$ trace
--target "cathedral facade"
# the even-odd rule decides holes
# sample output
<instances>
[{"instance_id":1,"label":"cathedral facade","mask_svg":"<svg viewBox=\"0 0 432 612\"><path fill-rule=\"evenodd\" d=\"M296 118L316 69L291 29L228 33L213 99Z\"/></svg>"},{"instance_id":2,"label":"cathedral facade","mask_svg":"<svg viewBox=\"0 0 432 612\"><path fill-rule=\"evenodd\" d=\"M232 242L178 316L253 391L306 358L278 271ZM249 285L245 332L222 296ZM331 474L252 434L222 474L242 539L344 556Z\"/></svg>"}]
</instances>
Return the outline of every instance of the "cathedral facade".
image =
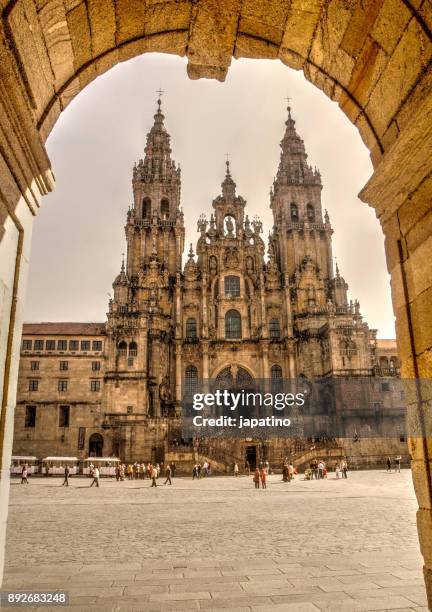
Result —
<instances>
[{"instance_id":1,"label":"cathedral facade","mask_svg":"<svg viewBox=\"0 0 432 612\"><path fill-rule=\"evenodd\" d=\"M399 371L395 343L382 349L375 333L362 318L359 302L347 300L348 285L333 264L331 222L321 203L322 183L320 173L309 165L303 141L298 134L289 108L281 145L280 163L269 195L274 224L265 247L260 219L248 217L245 198L238 194L228 161L220 194L213 200L210 218L201 213L197 221L199 237L194 251L192 244L184 267L182 262L185 234L184 219L181 207L181 173L173 158L160 102L148 135L144 157L132 168L133 206L128 210L125 229L128 254L116 278L105 324L28 324L24 326L14 454L60 454L80 457L95 454L113 455L129 460L166 460L183 451L197 459L198 447L180 437L182 398L185 386L193 386L199 379L239 383L261 379L267 380L397 376ZM287 452L286 444L277 440L266 445L250 440L206 448L206 456L221 465L265 456L278 463ZM405 441L400 437L390 451L406 454ZM68 408L67 426L60 427L60 408Z\"/></svg>"}]
</instances>

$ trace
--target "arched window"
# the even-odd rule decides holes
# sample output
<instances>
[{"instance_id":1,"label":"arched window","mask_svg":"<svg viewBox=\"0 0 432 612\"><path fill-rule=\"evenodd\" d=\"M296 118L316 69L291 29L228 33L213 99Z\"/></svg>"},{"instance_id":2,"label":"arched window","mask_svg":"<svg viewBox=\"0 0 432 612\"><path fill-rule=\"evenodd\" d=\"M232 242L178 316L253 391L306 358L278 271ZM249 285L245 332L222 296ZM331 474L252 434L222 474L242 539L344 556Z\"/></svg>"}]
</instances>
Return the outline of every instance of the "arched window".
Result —
<instances>
[{"instance_id":1,"label":"arched window","mask_svg":"<svg viewBox=\"0 0 432 612\"><path fill-rule=\"evenodd\" d=\"M280 326L278 318L274 318L270 320L269 324L269 328L270 338L273 339L280 339Z\"/></svg>"},{"instance_id":2,"label":"arched window","mask_svg":"<svg viewBox=\"0 0 432 612\"><path fill-rule=\"evenodd\" d=\"M228 339L237 339L242 337L241 329L241 317L238 311L231 309L225 315L225 337Z\"/></svg>"},{"instance_id":3,"label":"arched window","mask_svg":"<svg viewBox=\"0 0 432 612\"><path fill-rule=\"evenodd\" d=\"M275 364L271 368L271 388L273 393L278 392L281 390L282 386L282 369L280 366Z\"/></svg>"},{"instance_id":4,"label":"arched window","mask_svg":"<svg viewBox=\"0 0 432 612\"><path fill-rule=\"evenodd\" d=\"M198 384L198 371L196 367L192 365L188 365L185 371L185 389L186 395L191 395L196 392Z\"/></svg>"},{"instance_id":5,"label":"arched window","mask_svg":"<svg viewBox=\"0 0 432 612\"><path fill-rule=\"evenodd\" d=\"M125 356L127 353L127 344L125 341L121 341L118 345L118 352L119 356Z\"/></svg>"},{"instance_id":6,"label":"arched window","mask_svg":"<svg viewBox=\"0 0 432 612\"><path fill-rule=\"evenodd\" d=\"M142 203L142 218L145 219L149 219L151 216L151 202L150 198L146 197L144 197Z\"/></svg>"},{"instance_id":7,"label":"arched window","mask_svg":"<svg viewBox=\"0 0 432 612\"><path fill-rule=\"evenodd\" d=\"M298 222L298 208L296 204L295 203L291 203L291 208L290 206L291 214L291 220L295 222Z\"/></svg>"},{"instance_id":8,"label":"arched window","mask_svg":"<svg viewBox=\"0 0 432 612\"><path fill-rule=\"evenodd\" d=\"M136 356L137 354L137 345L135 341L133 341L129 343L129 356Z\"/></svg>"},{"instance_id":9,"label":"arched window","mask_svg":"<svg viewBox=\"0 0 432 612\"><path fill-rule=\"evenodd\" d=\"M307 218L309 222L314 222L315 220L315 210L312 204L308 204L307 207Z\"/></svg>"},{"instance_id":10,"label":"arched window","mask_svg":"<svg viewBox=\"0 0 432 612\"><path fill-rule=\"evenodd\" d=\"M168 220L169 216L169 201L165 198L161 200L160 212L162 221L163 220Z\"/></svg>"},{"instance_id":11,"label":"arched window","mask_svg":"<svg viewBox=\"0 0 432 612\"><path fill-rule=\"evenodd\" d=\"M225 297L231 298L235 298L240 297L240 278L237 276L225 276L224 283Z\"/></svg>"},{"instance_id":12,"label":"arched window","mask_svg":"<svg viewBox=\"0 0 432 612\"><path fill-rule=\"evenodd\" d=\"M188 318L186 322L186 339L191 340L195 340L197 337L197 328L196 319L194 318Z\"/></svg>"}]
</instances>

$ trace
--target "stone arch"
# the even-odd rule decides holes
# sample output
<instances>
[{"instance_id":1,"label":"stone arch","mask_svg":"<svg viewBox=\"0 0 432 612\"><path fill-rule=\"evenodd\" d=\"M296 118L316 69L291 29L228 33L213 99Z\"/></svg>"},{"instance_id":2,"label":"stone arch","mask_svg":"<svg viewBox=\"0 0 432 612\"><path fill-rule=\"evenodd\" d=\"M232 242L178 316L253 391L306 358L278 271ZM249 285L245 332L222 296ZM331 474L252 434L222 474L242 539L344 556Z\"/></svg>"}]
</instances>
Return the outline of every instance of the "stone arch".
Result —
<instances>
[{"instance_id":1,"label":"stone arch","mask_svg":"<svg viewBox=\"0 0 432 612\"><path fill-rule=\"evenodd\" d=\"M429 375L432 331L421 323L430 316L432 297L432 248L429 228L432 220L430 161L432 100L430 94L430 76L432 8L425 3L419 6L407 1L331 3L317 1L313 9L276 0L257 0L231 4L229 9L211 0L148 3L118 2L114 1L59 3L53 12L51 3L34 4L32 0L10 0L3 4L0 53L2 62L1 145L0 257L5 269L3 311L5 332L0 339L0 371L4 380L0 430L7 440L12 436L10 407L14 407L24 286L32 222L42 196L54 188L54 180L44 142L63 109L90 82L116 64L151 50L188 56L188 75L192 78L209 77L224 80L232 58L278 59L290 67L304 72L307 79L335 101L357 129L370 152L375 172L359 196L374 207L384 232L387 264L392 277L393 302L397 318L397 336L403 375L420 379ZM425 436L410 440L415 488L420 504L418 523L430 601L432 605L432 549L428 544L432 531L432 449ZM409 411L420 412L424 397L421 384ZM7 514L5 502L1 507L0 527L4 529ZM3 462L9 463L7 453L0 453Z\"/></svg>"}]
</instances>

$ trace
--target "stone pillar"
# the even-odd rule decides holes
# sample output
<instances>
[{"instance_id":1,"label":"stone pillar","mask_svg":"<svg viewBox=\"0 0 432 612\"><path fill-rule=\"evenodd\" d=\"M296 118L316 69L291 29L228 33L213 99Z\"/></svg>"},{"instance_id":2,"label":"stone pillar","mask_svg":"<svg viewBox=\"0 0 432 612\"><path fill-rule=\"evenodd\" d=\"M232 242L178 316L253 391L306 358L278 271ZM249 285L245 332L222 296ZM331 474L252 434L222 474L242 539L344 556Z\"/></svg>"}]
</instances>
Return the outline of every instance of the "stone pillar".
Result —
<instances>
[{"instance_id":1,"label":"stone pillar","mask_svg":"<svg viewBox=\"0 0 432 612\"><path fill-rule=\"evenodd\" d=\"M430 152L432 148L432 100L430 96L417 109L397 139L384 156L371 179L362 191L359 197L374 206L384 232L387 264L391 277L392 300L396 316L397 341L403 378L407 380L407 421L413 481L418 501L417 521L421 551L424 558L424 573L429 604L432 609L432 399L430 380L422 383L422 379L430 379L432 374L432 181L430 174Z\"/></svg>"},{"instance_id":2,"label":"stone pillar","mask_svg":"<svg viewBox=\"0 0 432 612\"><path fill-rule=\"evenodd\" d=\"M181 357L182 349L180 340L176 340L175 347L175 364L176 382L175 397L177 405L180 405L182 398L182 361Z\"/></svg>"}]
</instances>

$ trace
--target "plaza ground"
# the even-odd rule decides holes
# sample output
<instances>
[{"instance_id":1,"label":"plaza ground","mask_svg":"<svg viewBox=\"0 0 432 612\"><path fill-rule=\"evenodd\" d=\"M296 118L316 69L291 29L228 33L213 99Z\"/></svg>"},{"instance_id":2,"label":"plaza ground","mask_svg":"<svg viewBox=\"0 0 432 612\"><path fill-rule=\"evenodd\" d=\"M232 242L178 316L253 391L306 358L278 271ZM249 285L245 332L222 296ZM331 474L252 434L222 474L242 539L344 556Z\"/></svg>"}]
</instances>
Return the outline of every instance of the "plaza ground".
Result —
<instances>
[{"instance_id":1,"label":"plaza ground","mask_svg":"<svg viewBox=\"0 0 432 612\"><path fill-rule=\"evenodd\" d=\"M34 590L62 589L69 592L73 611L217 610L295 612L390 610L427 610L415 520L417 504L409 470L388 474L383 471L350 472L348 480L337 480L332 473L327 480L282 482L280 475L270 476L267 490L254 490L251 477L213 477L196 481L184 478L173 478L173 485L150 489L148 480L117 483L111 479L103 479L99 489L89 488L89 479L72 478L70 488L61 487L59 478L32 478L28 487L12 480L7 546L6 573L3 589Z\"/></svg>"}]
</instances>

